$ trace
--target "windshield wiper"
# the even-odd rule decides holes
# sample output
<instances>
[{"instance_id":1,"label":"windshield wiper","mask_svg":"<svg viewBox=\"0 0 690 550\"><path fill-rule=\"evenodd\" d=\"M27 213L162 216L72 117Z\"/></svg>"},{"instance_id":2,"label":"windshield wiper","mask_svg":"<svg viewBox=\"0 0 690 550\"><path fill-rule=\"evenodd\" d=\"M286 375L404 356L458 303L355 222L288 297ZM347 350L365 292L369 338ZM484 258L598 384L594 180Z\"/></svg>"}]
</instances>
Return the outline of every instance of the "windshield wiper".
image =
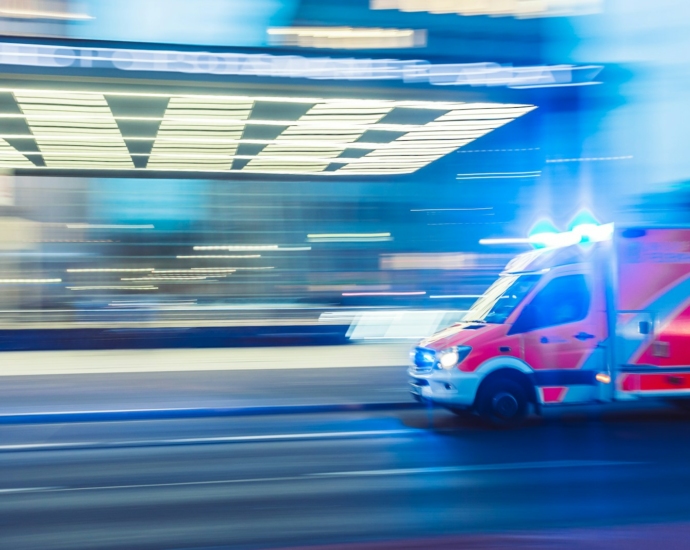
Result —
<instances>
[{"instance_id":1,"label":"windshield wiper","mask_svg":"<svg viewBox=\"0 0 690 550\"><path fill-rule=\"evenodd\" d=\"M487 322L483 320L463 320L459 322L462 323L474 323L487 324Z\"/></svg>"}]
</instances>

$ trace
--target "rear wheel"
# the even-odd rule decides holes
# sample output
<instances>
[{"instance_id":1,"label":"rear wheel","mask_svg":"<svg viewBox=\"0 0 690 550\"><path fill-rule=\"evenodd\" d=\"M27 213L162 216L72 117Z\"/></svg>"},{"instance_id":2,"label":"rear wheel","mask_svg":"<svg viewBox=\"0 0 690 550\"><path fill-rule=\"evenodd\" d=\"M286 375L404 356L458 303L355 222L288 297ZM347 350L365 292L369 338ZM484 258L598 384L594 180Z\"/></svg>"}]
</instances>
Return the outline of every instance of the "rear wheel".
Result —
<instances>
[{"instance_id":1,"label":"rear wheel","mask_svg":"<svg viewBox=\"0 0 690 550\"><path fill-rule=\"evenodd\" d=\"M525 391L519 383L513 380L505 378L500 378L489 382L481 389L477 404L477 410L482 419L494 426L503 427L515 426L521 423L527 415L528 407L528 400Z\"/></svg>"}]
</instances>

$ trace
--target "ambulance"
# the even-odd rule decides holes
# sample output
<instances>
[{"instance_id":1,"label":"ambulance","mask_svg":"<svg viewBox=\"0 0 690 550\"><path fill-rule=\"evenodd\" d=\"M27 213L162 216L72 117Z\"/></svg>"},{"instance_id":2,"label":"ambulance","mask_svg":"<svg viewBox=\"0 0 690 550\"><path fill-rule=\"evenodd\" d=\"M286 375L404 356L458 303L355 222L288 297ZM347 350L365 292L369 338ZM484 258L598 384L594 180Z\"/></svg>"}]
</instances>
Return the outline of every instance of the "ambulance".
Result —
<instances>
[{"instance_id":1,"label":"ambulance","mask_svg":"<svg viewBox=\"0 0 690 550\"><path fill-rule=\"evenodd\" d=\"M565 233L540 235L529 241L541 247L515 257L480 299L475 302L462 321L424 340L411 351L410 388L413 398L458 412L471 411L496 425L516 425L532 411L539 413L548 407L666 398L690 405L690 229L618 227L587 224Z\"/></svg>"}]
</instances>

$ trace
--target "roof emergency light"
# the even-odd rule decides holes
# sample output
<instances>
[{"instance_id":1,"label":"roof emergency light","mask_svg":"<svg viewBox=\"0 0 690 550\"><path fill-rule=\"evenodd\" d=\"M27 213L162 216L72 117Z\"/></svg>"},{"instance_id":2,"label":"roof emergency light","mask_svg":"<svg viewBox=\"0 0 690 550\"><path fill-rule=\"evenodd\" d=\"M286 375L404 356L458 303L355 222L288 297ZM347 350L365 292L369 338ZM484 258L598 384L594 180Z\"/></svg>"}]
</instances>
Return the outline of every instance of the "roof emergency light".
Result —
<instances>
[{"instance_id":1,"label":"roof emergency light","mask_svg":"<svg viewBox=\"0 0 690 550\"><path fill-rule=\"evenodd\" d=\"M481 239L479 244L531 244L534 248L547 249L560 248L578 244L587 244L606 241L612 238L614 227L613 223L601 225L593 223L585 223L573 227L570 231L562 232L540 231L532 234L526 239L519 238L511 239Z\"/></svg>"}]
</instances>

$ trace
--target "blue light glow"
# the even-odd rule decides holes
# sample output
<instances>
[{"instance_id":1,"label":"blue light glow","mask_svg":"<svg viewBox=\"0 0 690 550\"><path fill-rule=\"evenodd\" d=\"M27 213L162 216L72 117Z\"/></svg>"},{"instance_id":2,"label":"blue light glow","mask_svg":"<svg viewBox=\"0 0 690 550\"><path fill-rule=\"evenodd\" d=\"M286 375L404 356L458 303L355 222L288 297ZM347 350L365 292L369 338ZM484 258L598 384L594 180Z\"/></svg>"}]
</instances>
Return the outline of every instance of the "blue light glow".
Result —
<instances>
[{"instance_id":1,"label":"blue light glow","mask_svg":"<svg viewBox=\"0 0 690 550\"><path fill-rule=\"evenodd\" d=\"M93 19L71 24L68 32L73 38L157 43L229 46L264 46L268 43L266 29L270 26L282 26L289 25L297 7L296 0L196 0L192 2L185 0L119 0L115 1L89 0L85 3L85 10Z\"/></svg>"}]
</instances>

